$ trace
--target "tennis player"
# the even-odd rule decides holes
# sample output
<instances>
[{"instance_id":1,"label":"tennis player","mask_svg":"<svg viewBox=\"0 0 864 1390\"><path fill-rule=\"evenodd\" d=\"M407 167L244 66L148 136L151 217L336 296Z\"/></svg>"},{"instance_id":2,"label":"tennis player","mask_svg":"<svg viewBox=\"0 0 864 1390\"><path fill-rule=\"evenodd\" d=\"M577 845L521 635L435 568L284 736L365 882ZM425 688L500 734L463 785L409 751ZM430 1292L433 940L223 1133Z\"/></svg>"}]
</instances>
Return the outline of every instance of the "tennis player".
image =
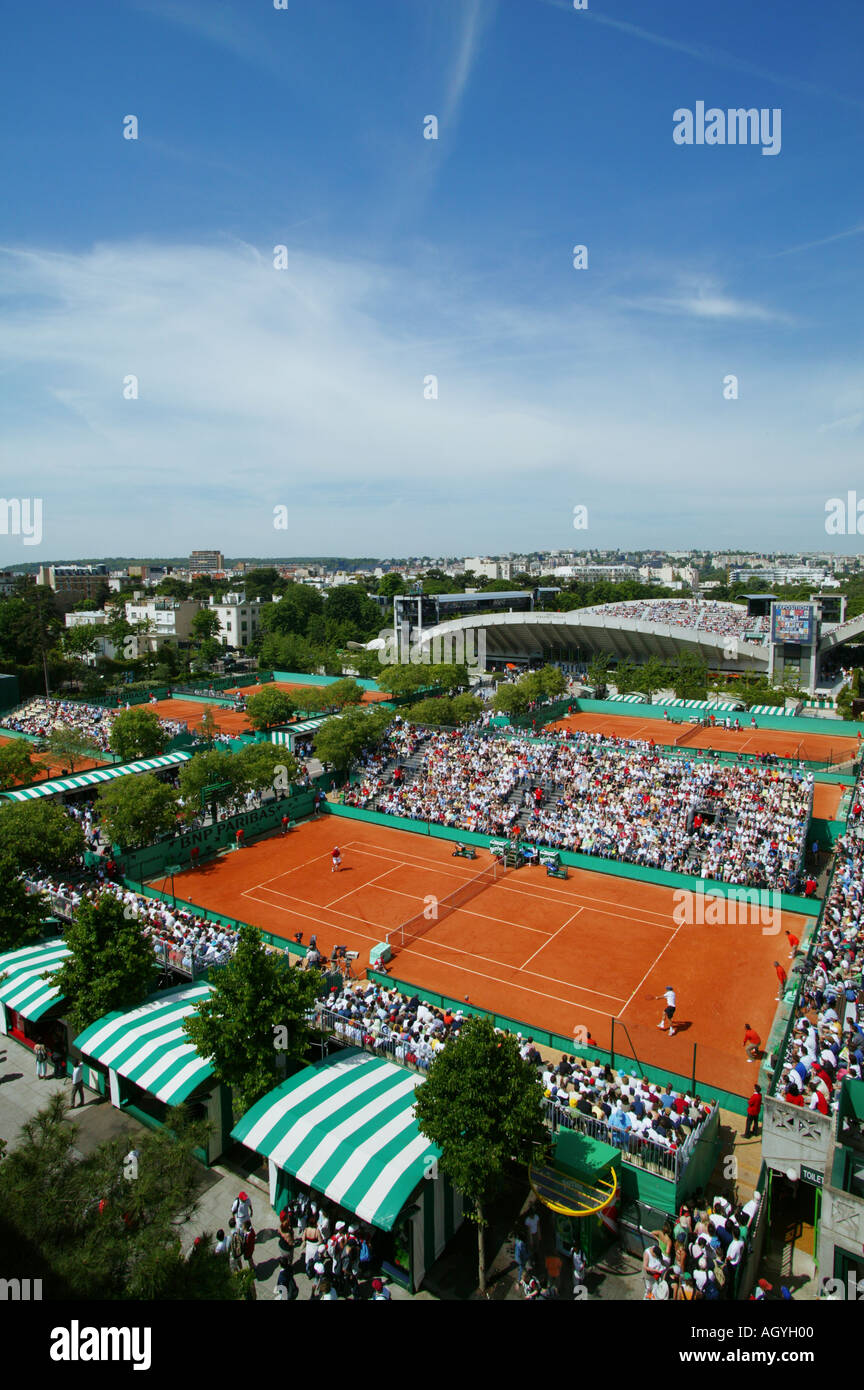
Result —
<instances>
[{"instance_id":1,"label":"tennis player","mask_svg":"<svg viewBox=\"0 0 864 1390\"><path fill-rule=\"evenodd\" d=\"M334 847L331 854L332 865L331 866L331 872L335 872L341 869L341 854L338 847Z\"/></svg>"},{"instance_id":2,"label":"tennis player","mask_svg":"<svg viewBox=\"0 0 864 1390\"><path fill-rule=\"evenodd\" d=\"M667 987L660 996L648 996L649 1000L665 999L665 1006L661 1020L657 1025L661 1030L666 1031L668 1019L668 1029L670 1037L674 1036L676 1032L673 1021L677 1003L675 990L671 987Z\"/></svg>"}]
</instances>

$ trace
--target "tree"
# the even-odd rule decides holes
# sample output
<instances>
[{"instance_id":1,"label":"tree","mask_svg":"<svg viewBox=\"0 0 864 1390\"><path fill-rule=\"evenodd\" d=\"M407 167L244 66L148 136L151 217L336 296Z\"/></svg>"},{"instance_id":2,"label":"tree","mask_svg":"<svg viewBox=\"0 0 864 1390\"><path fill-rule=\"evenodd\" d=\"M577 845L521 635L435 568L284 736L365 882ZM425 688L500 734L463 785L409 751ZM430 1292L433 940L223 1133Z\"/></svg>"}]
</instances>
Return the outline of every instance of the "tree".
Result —
<instances>
[{"instance_id":1,"label":"tree","mask_svg":"<svg viewBox=\"0 0 864 1390\"><path fill-rule=\"evenodd\" d=\"M510 716L524 713L528 706L528 697L524 689L517 685L511 684L504 684L497 689L492 703L495 711Z\"/></svg>"},{"instance_id":2,"label":"tree","mask_svg":"<svg viewBox=\"0 0 864 1390\"><path fill-rule=\"evenodd\" d=\"M707 695L707 666L702 658L691 652L682 649L671 669L672 682L676 697L684 699L705 699Z\"/></svg>"},{"instance_id":3,"label":"tree","mask_svg":"<svg viewBox=\"0 0 864 1390\"><path fill-rule=\"evenodd\" d=\"M68 767L69 773L74 773L76 767L86 759L92 759L95 751L87 735L82 731L70 726L59 725L52 730L47 741L49 751L64 764Z\"/></svg>"},{"instance_id":4,"label":"tree","mask_svg":"<svg viewBox=\"0 0 864 1390\"><path fill-rule=\"evenodd\" d=\"M246 713L252 728L256 730L262 730L287 723L296 710L295 701L286 693L274 687L266 687L249 696L246 703Z\"/></svg>"},{"instance_id":5,"label":"tree","mask_svg":"<svg viewBox=\"0 0 864 1390\"><path fill-rule=\"evenodd\" d=\"M512 1163L526 1165L547 1155L549 1140L542 1118L542 1088L534 1066L520 1057L517 1040L513 1036L497 1033L489 1019L478 1017L469 1019L455 1040L438 1053L425 1082L415 1093L415 1115L421 1133L441 1149L440 1170L472 1204L470 1218L477 1223L479 1287L485 1293L485 1215L491 1201L504 1189Z\"/></svg>"},{"instance_id":6,"label":"tree","mask_svg":"<svg viewBox=\"0 0 864 1390\"><path fill-rule=\"evenodd\" d=\"M64 653L73 658L83 659L93 654L96 648L99 634L95 625L88 623L74 626L65 629L62 640Z\"/></svg>"},{"instance_id":7,"label":"tree","mask_svg":"<svg viewBox=\"0 0 864 1390\"><path fill-rule=\"evenodd\" d=\"M382 576L378 584L377 593L382 596L391 597L405 592L405 585L402 576L395 572L390 572Z\"/></svg>"},{"instance_id":8,"label":"tree","mask_svg":"<svg viewBox=\"0 0 864 1390\"><path fill-rule=\"evenodd\" d=\"M240 760L227 751L215 749L198 753L181 765L179 776L180 794L184 803L182 815L189 820L201 811L202 794L206 788L214 788L208 793L207 800L211 807L223 804L233 798L240 790L242 771Z\"/></svg>"},{"instance_id":9,"label":"tree","mask_svg":"<svg viewBox=\"0 0 864 1390\"><path fill-rule=\"evenodd\" d=\"M178 1227L194 1215L200 1192L200 1166L194 1155L205 1139L203 1122L191 1122L184 1108L169 1110L165 1128L136 1132L137 1166L131 1171L125 1161L131 1138L124 1134L102 1141L82 1158L77 1138L80 1129L69 1117L64 1096L59 1093L23 1125L14 1147L0 1163L0 1205L19 1246L35 1250L51 1274L50 1287L83 1299L237 1299L243 1296L243 1280L230 1271L228 1260L213 1255L211 1239L206 1237L194 1258L184 1259Z\"/></svg>"},{"instance_id":10,"label":"tree","mask_svg":"<svg viewBox=\"0 0 864 1390\"><path fill-rule=\"evenodd\" d=\"M454 722L458 724L469 723L480 717L485 708L483 700L466 692L455 696L451 702L451 706Z\"/></svg>"},{"instance_id":11,"label":"tree","mask_svg":"<svg viewBox=\"0 0 864 1390\"><path fill-rule=\"evenodd\" d=\"M150 843L175 829L179 812L179 800L174 788L150 773L138 776L124 777L100 786L97 795L97 807L103 828L114 844L124 851Z\"/></svg>"},{"instance_id":12,"label":"tree","mask_svg":"<svg viewBox=\"0 0 864 1390\"><path fill-rule=\"evenodd\" d=\"M382 666L379 682L379 688L393 695L410 694L430 686L429 667L418 664L406 664Z\"/></svg>"},{"instance_id":13,"label":"tree","mask_svg":"<svg viewBox=\"0 0 864 1390\"><path fill-rule=\"evenodd\" d=\"M192 629L199 642L203 644L209 639L217 638L221 630L219 615L213 610L208 608L197 611L192 619Z\"/></svg>"},{"instance_id":14,"label":"tree","mask_svg":"<svg viewBox=\"0 0 864 1390\"><path fill-rule=\"evenodd\" d=\"M268 743L255 743L247 746L234 756L234 761L238 764L243 786L256 791L262 791L271 786L280 795L285 795L299 775L299 764L296 758L284 747Z\"/></svg>"},{"instance_id":15,"label":"tree","mask_svg":"<svg viewBox=\"0 0 864 1390\"><path fill-rule=\"evenodd\" d=\"M446 696L425 699L409 707L406 717L411 724L426 725L437 727L452 727L457 722L454 712L452 699Z\"/></svg>"},{"instance_id":16,"label":"tree","mask_svg":"<svg viewBox=\"0 0 864 1390\"><path fill-rule=\"evenodd\" d=\"M543 695L547 700L552 700L564 694L567 689L567 680L559 666L547 665L538 672L540 679Z\"/></svg>"},{"instance_id":17,"label":"tree","mask_svg":"<svg viewBox=\"0 0 864 1390\"><path fill-rule=\"evenodd\" d=\"M215 712L213 707L207 707L201 719L196 731L199 738L203 740L208 746L212 746L219 732L219 728L216 719Z\"/></svg>"},{"instance_id":18,"label":"tree","mask_svg":"<svg viewBox=\"0 0 864 1390\"><path fill-rule=\"evenodd\" d=\"M471 680L465 663L446 662L432 665L426 668L428 686L439 687L451 693L468 688Z\"/></svg>"},{"instance_id":19,"label":"tree","mask_svg":"<svg viewBox=\"0 0 864 1390\"><path fill-rule=\"evenodd\" d=\"M636 667L627 657L619 659L614 672L614 680L619 694L630 693L634 688L634 684L637 678Z\"/></svg>"},{"instance_id":20,"label":"tree","mask_svg":"<svg viewBox=\"0 0 864 1390\"><path fill-rule=\"evenodd\" d=\"M587 679L589 684L594 687L605 688L609 678L609 655L603 652L593 654L587 669Z\"/></svg>"},{"instance_id":21,"label":"tree","mask_svg":"<svg viewBox=\"0 0 864 1390\"><path fill-rule=\"evenodd\" d=\"M348 707L341 716L326 720L316 733L314 739L315 753L320 760L330 764L340 773L344 773L361 754L376 747L383 739L392 718L391 712L370 707Z\"/></svg>"},{"instance_id":22,"label":"tree","mask_svg":"<svg viewBox=\"0 0 864 1390\"><path fill-rule=\"evenodd\" d=\"M156 987L158 968L150 940L143 935L138 920L113 894L104 893L95 901L81 901L64 935L72 954L63 961L53 980L65 998L65 1015L75 1033L80 1032L108 1012L132 1010Z\"/></svg>"},{"instance_id":23,"label":"tree","mask_svg":"<svg viewBox=\"0 0 864 1390\"><path fill-rule=\"evenodd\" d=\"M336 681L326 689L326 693L332 706L341 710L349 705L360 705L363 700L363 690L352 677Z\"/></svg>"},{"instance_id":24,"label":"tree","mask_svg":"<svg viewBox=\"0 0 864 1390\"><path fill-rule=\"evenodd\" d=\"M15 950L37 940L45 934L44 918L50 914L49 900L42 893L28 893L19 874L18 866L5 850L0 856L0 954Z\"/></svg>"},{"instance_id":25,"label":"tree","mask_svg":"<svg viewBox=\"0 0 864 1390\"><path fill-rule=\"evenodd\" d=\"M77 865L85 848L84 834L79 824L66 814L62 807L46 798L4 805L0 811L0 855L15 864L20 872L28 874L42 873L61 876L68 870Z\"/></svg>"},{"instance_id":26,"label":"tree","mask_svg":"<svg viewBox=\"0 0 864 1390\"><path fill-rule=\"evenodd\" d=\"M634 677L634 688L638 691L645 693L650 701L654 694L667 686L670 682L670 672L668 666L655 656L650 656L637 670Z\"/></svg>"},{"instance_id":27,"label":"tree","mask_svg":"<svg viewBox=\"0 0 864 1390\"><path fill-rule=\"evenodd\" d=\"M283 1078L286 1066L292 1072L305 1058L309 1043L307 1015L324 987L324 978L318 970L301 970L291 966L288 954L273 955L265 951L259 931L244 925L235 954L224 964L210 973L211 995L199 1003L197 1014L184 1020L184 1030L201 1055L212 1058L216 1078L237 1089L241 1110L246 1111Z\"/></svg>"},{"instance_id":28,"label":"tree","mask_svg":"<svg viewBox=\"0 0 864 1390\"><path fill-rule=\"evenodd\" d=\"M155 711L139 706L120 712L113 723L110 736L110 748L123 762L153 757L163 752L168 740L166 732L161 728Z\"/></svg>"},{"instance_id":29,"label":"tree","mask_svg":"<svg viewBox=\"0 0 864 1390\"><path fill-rule=\"evenodd\" d=\"M33 780L33 768L31 754L31 746L23 740L12 739L7 743L0 746L0 790L4 790L18 784L24 784Z\"/></svg>"}]
</instances>

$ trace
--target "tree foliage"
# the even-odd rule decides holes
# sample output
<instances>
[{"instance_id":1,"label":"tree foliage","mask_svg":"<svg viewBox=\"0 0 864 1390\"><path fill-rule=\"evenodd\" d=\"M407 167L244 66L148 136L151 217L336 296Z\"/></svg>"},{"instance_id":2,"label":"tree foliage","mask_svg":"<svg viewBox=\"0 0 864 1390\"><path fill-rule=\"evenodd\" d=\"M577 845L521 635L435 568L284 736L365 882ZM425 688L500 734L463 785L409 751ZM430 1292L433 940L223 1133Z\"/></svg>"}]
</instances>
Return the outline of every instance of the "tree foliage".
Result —
<instances>
[{"instance_id":1,"label":"tree foliage","mask_svg":"<svg viewBox=\"0 0 864 1390\"><path fill-rule=\"evenodd\" d=\"M169 1110L167 1128L136 1134L137 1164L133 1170L124 1162L130 1143L127 1135L104 1140L82 1158L77 1141L79 1129L68 1117L64 1095L52 1095L48 1105L24 1123L15 1146L0 1160L0 1207L21 1243L38 1252L51 1272L51 1285L73 1290L76 1298L91 1300L239 1299L242 1295L243 1281L231 1273L227 1259L212 1254L212 1238L202 1238L199 1254L185 1260L178 1228L195 1214L202 1172L193 1152L204 1141L204 1125L192 1123L184 1110Z\"/></svg>"},{"instance_id":2,"label":"tree foliage","mask_svg":"<svg viewBox=\"0 0 864 1390\"><path fill-rule=\"evenodd\" d=\"M158 969L151 942L143 935L137 919L113 894L103 893L96 901L81 901L64 933L72 954L64 960L54 978L55 985L65 997L65 1015L76 1034L110 1011L128 1011L138 1006L157 983Z\"/></svg>"},{"instance_id":3,"label":"tree foliage","mask_svg":"<svg viewBox=\"0 0 864 1390\"><path fill-rule=\"evenodd\" d=\"M153 757L163 752L168 740L155 712L142 706L137 706L121 712L114 721L111 731L110 744L112 750L123 762Z\"/></svg>"},{"instance_id":4,"label":"tree foliage","mask_svg":"<svg viewBox=\"0 0 864 1390\"><path fill-rule=\"evenodd\" d=\"M542 1088L535 1068L520 1057L516 1038L496 1032L488 1018L469 1018L456 1039L438 1053L425 1082L416 1092L415 1113L421 1133L441 1149L440 1169L471 1204L478 1227L480 1288L486 1286L483 1229L488 1204L504 1189L512 1162L526 1165L547 1153L548 1135L542 1120Z\"/></svg>"},{"instance_id":5,"label":"tree foliage","mask_svg":"<svg viewBox=\"0 0 864 1390\"><path fill-rule=\"evenodd\" d=\"M184 1020L184 1030L202 1056L212 1057L215 1075L227 1085L236 1088L242 1112L248 1109L283 1079L286 1068L291 1072L304 1060L309 1044L306 1016L325 984L320 971L292 968L288 955L268 953L256 928L242 927L237 950L227 963L210 973L211 995L199 1004L197 1014Z\"/></svg>"},{"instance_id":6,"label":"tree foliage","mask_svg":"<svg viewBox=\"0 0 864 1390\"><path fill-rule=\"evenodd\" d=\"M21 785L33 781L34 771L32 763L32 746L22 739L12 739L6 744L0 745L0 789L4 790L17 784Z\"/></svg>"},{"instance_id":7,"label":"tree foliage","mask_svg":"<svg viewBox=\"0 0 864 1390\"><path fill-rule=\"evenodd\" d=\"M326 720L316 733L314 739L315 753L321 761L331 764L337 772L344 773L361 754L378 746L383 739L392 718L392 712L367 706L348 707L341 716Z\"/></svg>"},{"instance_id":8,"label":"tree foliage","mask_svg":"<svg viewBox=\"0 0 864 1390\"><path fill-rule=\"evenodd\" d=\"M261 730L287 723L294 713L296 708L294 700L285 692L273 687L266 687L247 697L246 706L247 716L252 727L256 730Z\"/></svg>"},{"instance_id":9,"label":"tree foliage","mask_svg":"<svg viewBox=\"0 0 864 1390\"><path fill-rule=\"evenodd\" d=\"M58 805L46 798L5 805L0 810L0 857L15 864L20 872L31 874L43 873L61 876L78 863L85 848L85 839L81 827Z\"/></svg>"},{"instance_id":10,"label":"tree foliage","mask_svg":"<svg viewBox=\"0 0 864 1390\"><path fill-rule=\"evenodd\" d=\"M137 776L124 777L100 786L97 795L97 806L104 829L114 844L124 851L150 843L175 829L179 810L178 796L173 787L150 773Z\"/></svg>"}]
</instances>

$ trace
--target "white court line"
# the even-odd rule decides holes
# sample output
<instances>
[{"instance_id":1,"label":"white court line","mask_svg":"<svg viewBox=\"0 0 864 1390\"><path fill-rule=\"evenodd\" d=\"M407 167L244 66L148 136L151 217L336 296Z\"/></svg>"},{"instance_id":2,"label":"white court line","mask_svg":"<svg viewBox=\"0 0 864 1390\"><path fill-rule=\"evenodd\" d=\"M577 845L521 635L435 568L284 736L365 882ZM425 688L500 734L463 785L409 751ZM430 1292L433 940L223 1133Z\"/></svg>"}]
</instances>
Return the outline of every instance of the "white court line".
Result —
<instances>
[{"instance_id":1,"label":"white court line","mask_svg":"<svg viewBox=\"0 0 864 1390\"><path fill-rule=\"evenodd\" d=\"M622 1018L624 1013L638 991L655 968L664 954L673 943L677 935L684 923L682 922L675 930L674 934L669 939L659 954L655 959L625 1003L620 1013L617 1017Z\"/></svg>"},{"instance_id":2,"label":"white court line","mask_svg":"<svg viewBox=\"0 0 864 1390\"><path fill-rule=\"evenodd\" d=\"M344 930L343 925L329 923L316 916L299 911L295 908L283 907L252 897L251 901L285 913L302 920L315 922L319 929L334 932ZM356 924L357 918L352 918L353 925L351 929L357 936L377 943L381 941L388 930L392 929L362 919L365 926L371 927L379 932L377 936L368 936L366 932L360 931ZM339 916L348 916L340 912ZM266 926L262 930L270 930Z\"/></svg>"},{"instance_id":3,"label":"white court line","mask_svg":"<svg viewBox=\"0 0 864 1390\"><path fill-rule=\"evenodd\" d=\"M383 872L372 879L364 881L359 887L355 887L326 905L328 910L333 910L334 904L347 898L376 882L381 878L385 877L390 873L394 872L395 866ZM385 889L384 891L397 891L395 890ZM280 890L268 890L272 892L277 892ZM298 898L297 901L303 901Z\"/></svg>"},{"instance_id":4,"label":"white court line","mask_svg":"<svg viewBox=\"0 0 864 1390\"><path fill-rule=\"evenodd\" d=\"M594 1012L603 1017L609 1018L608 1010L603 1010L559 997L558 1001L575 1008L579 1008L589 1012ZM499 985L511 983L483 972L464 967L458 967L465 974L470 974ZM554 998L547 990L542 991L526 985L513 983L512 987L530 993L537 995L548 1003ZM441 962L440 958L430 957L418 951L414 952L419 958L427 960L439 966L447 962ZM555 983L568 989L582 990L582 986L570 985L557 979ZM430 988L422 985L416 987L419 989Z\"/></svg>"},{"instance_id":5,"label":"white court line","mask_svg":"<svg viewBox=\"0 0 864 1390\"><path fill-rule=\"evenodd\" d=\"M498 966L503 970L510 970L521 973L525 967L510 965L497 959L483 956L474 951L470 951L436 940L431 943L444 950L468 956L475 959L485 960ZM525 973L535 978L546 980L559 985L563 983L569 988L576 989L620 1002L622 997L613 995L581 985L575 984L569 985L558 977L551 977L537 971L526 971ZM487 977L497 979L498 983L509 985L515 984L518 989L523 987L515 981L503 980L499 977ZM439 965L449 966L449 961L439 959ZM403 949L407 951L413 950L410 941ZM454 966L450 968L464 968Z\"/></svg>"},{"instance_id":6,"label":"white court line","mask_svg":"<svg viewBox=\"0 0 864 1390\"><path fill-rule=\"evenodd\" d=\"M519 969L524 970L531 961L559 934L578 915L586 909L578 908L572 915L553 935L549 937L547 941L537 949Z\"/></svg>"}]
</instances>

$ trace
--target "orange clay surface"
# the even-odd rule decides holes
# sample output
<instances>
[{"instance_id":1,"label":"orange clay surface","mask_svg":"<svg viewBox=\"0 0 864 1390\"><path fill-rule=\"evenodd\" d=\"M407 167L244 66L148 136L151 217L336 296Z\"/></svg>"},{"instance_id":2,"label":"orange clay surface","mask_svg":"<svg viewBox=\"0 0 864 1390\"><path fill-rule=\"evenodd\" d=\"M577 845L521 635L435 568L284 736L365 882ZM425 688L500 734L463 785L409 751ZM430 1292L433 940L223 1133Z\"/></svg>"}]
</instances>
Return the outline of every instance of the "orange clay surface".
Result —
<instances>
[{"instance_id":1,"label":"orange clay surface","mask_svg":"<svg viewBox=\"0 0 864 1390\"><path fill-rule=\"evenodd\" d=\"M837 819L836 814L843 795L848 789L841 784L827 783L814 783L813 817L820 819L831 820Z\"/></svg>"},{"instance_id":2,"label":"orange clay surface","mask_svg":"<svg viewBox=\"0 0 864 1390\"><path fill-rule=\"evenodd\" d=\"M718 728L701 729L695 724L669 719L610 715L605 713L579 712L552 723L548 728L600 732L626 738L652 739L659 744L672 745L687 732L686 747L738 751L750 756L767 753L813 761L835 762L856 756L858 741L853 737L843 737L832 734L830 721L823 721L827 732L818 734L770 729L750 729L748 716L738 716L744 726L740 732Z\"/></svg>"},{"instance_id":3,"label":"orange clay surface","mask_svg":"<svg viewBox=\"0 0 864 1390\"><path fill-rule=\"evenodd\" d=\"M32 758L32 774L23 785L44 780L69 772L69 765L56 755L49 753L34 754ZM75 774L106 765L109 760L99 761L89 758L75 760ZM0 736L0 744L7 744L14 741L24 742L21 740L14 740ZM32 748L32 744L26 743L27 748Z\"/></svg>"},{"instance_id":4,"label":"orange clay surface","mask_svg":"<svg viewBox=\"0 0 864 1390\"><path fill-rule=\"evenodd\" d=\"M246 714L223 706L206 704L200 701L173 697L144 706L156 713L159 718L186 722L191 730L199 727L203 716L208 710L212 711L217 727L221 732L236 736L253 732ZM282 682L271 682L266 685L242 687L241 693L247 696L265 688L278 689L298 696L311 689L319 691L327 688L287 684ZM362 703L374 703L388 698L385 693L365 691ZM237 693L236 688L222 693L227 696Z\"/></svg>"},{"instance_id":5,"label":"orange clay surface","mask_svg":"<svg viewBox=\"0 0 864 1390\"><path fill-rule=\"evenodd\" d=\"M777 958L790 970L785 928L802 938L806 918L784 913L781 922L720 925L677 924L673 916L677 901L671 889L611 875L571 869L567 881L548 878L542 866L515 869L409 944L396 948L389 972L395 978L492 1011L506 1018L574 1038L573 1052L590 1037L608 1048L615 1018L615 1056L632 1057L631 1040L639 1059L690 1076L697 1044L696 1073L702 1083L749 1095L756 1068L746 1062L741 1040L747 1022L766 1040L775 1010L777 984L772 962ZM270 836L175 877L176 896L290 939L301 930L306 943L314 932L325 955L338 943L361 953L354 969L361 975L369 963L369 951L389 931L422 911L430 894L442 899L493 862L482 848L473 861L452 857L452 842L326 814L306 822L288 836ZM649 999L670 985L678 991L677 1034L671 1038L658 1030L663 1004ZM331 872L331 849L340 845L342 870Z\"/></svg>"}]
</instances>

